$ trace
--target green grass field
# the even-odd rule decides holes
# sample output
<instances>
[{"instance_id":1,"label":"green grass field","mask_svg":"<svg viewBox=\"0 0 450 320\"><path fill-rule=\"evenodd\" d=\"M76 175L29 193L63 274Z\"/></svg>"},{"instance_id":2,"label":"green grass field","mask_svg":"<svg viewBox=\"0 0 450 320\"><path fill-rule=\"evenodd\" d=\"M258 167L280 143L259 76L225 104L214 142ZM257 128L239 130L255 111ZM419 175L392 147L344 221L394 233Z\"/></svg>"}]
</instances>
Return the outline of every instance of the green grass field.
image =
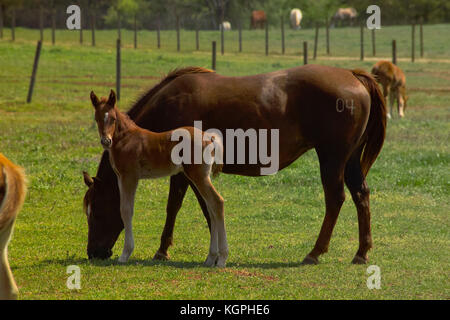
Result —
<instances>
[{"instance_id":1,"label":"green grass field","mask_svg":"<svg viewBox=\"0 0 450 320\"><path fill-rule=\"evenodd\" d=\"M410 26L387 27L377 32L377 57L389 57L391 40L396 37L399 49L400 67L406 72L409 100L405 118L389 120L386 143L367 180L371 189L372 227L374 247L369 253L370 263L381 268L381 290L368 290L366 266L349 264L358 247L358 231L356 211L349 192L332 237L329 253L322 256L320 265L301 267L300 262L313 247L324 216L324 200L316 154L312 150L275 176L252 178L222 174L213 182L224 198L230 254L226 269L209 269L201 266L208 252L209 234L206 223L192 191L188 193L178 217L170 261L156 262L151 260L159 245L159 240L165 219L168 179L142 181L138 191L134 218L135 250L127 265L116 263L123 245L123 234L118 240L112 259L107 261L88 261L86 256L87 224L82 208L82 199L86 190L82 177L83 169L95 174L101 153L89 98L90 90L105 96L115 85L115 31L97 31L97 48L89 46L89 33L85 32L85 45L79 46L77 32L58 31L56 46L49 43L50 31L46 31L32 104L25 104L38 30L17 29L15 43L8 40L8 29L0 43L0 152L25 168L29 182L29 192L9 248L10 262L23 299L450 299L450 250L449 214L450 176L450 121L450 43L441 40L441 35L449 31L450 25L425 26L425 59L409 62ZM124 48L122 52L122 99L119 105L124 111L147 89L154 85L162 75L175 68L190 65L211 67L210 40L220 40L218 32L202 32L201 52L194 51L194 32L183 31L181 53L176 53L175 32L164 32L161 50L155 49L155 33L140 32L142 44L138 50L132 49L132 32L124 32ZM287 55L279 55L279 37L272 37L269 57L264 56L264 32L244 32L244 53L237 53L237 33L227 33L226 55L218 55L217 70L224 75L245 75L272 71L301 64L300 47L302 37L289 30ZM359 29L332 30L332 58L324 56L324 37L320 39L319 58L314 63L369 70L376 59L359 62ZM77 264L81 269L81 290L68 290L66 267ZM303 30L299 34L312 41L314 30ZM366 53L371 56L370 33L366 31Z\"/></svg>"}]
</instances>

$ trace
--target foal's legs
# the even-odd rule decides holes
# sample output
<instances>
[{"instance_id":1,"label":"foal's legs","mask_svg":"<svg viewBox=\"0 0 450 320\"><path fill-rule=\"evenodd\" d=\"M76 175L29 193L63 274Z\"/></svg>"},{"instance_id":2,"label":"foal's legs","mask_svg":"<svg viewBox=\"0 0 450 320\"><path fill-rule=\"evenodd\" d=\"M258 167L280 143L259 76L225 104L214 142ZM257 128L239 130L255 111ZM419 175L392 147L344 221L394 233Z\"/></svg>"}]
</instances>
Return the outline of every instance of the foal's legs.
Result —
<instances>
[{"instance_id":1,"label":"foal's legs","mask_svg":"<svg viewBox=\"0 0 450 320\"><path fill-rule=\"evenodd\" d=\"M135 193L137 188L138 183L138 179L134 177L130 177L120 176L118 180L119 184L120 196L120 205L121 217L124 225L125 233L125 238L124 247L121 255L118 261L121 262L127 262L131 254L134 249L134 241L132 229L132 220L134 208Z\"/></svg>"},{"instance_id":2,"label":"foal's legs","mask_svg":"<svg viewBox=\"0 0 450 320\"><path fill-rule=\"evenodd\" d=\"M396 93L397 104L399 116L402 117L404 116L404 100L400 89L399 87Z\"/></svg>"},{"instance_id":3,"label":"foal's legs","mask_svg":"<svg viewBox=\"0 0 450 320\"><path fill-rule=\"evenodd\" d=\"M355 264L364 264L368 261L367 252L372 246L372 242L370 220L371 216L369 204L369 189L366 180L362 173L360 163L361 149L354 153L348 162L345 169L345 182L351 193L352 197L357 209L359 230L359 248L352 262Z\"/></svg>"},{"instance_id":4,"label":"foal's legs","mask_svg":"<svg viewBox=\"0 0 450 320\"><path fill-rule=\"evenodd\" d=\"M383 83L383 93L385 101L386 105L387 103L388 96L390 96L390 85ZM388 110L387 117L389 119L391 119L392 109L392 104L390 107L390 113Z\"/></svg>"},{"instance_id":5,"label":"foal's legs","mask_svg":"<svg viewBox=\"0 0 450 320\"><path fill-rule=\"evenodd\" d=\"M193 190L208 224L209 230L211 230L211 221L206 204L195 186L182 172L170 178L170 188L168 201L166 209L166 220L161 239L160 247L153 258L155 260L166 260L170 258L167 252L168 248L172 245L173 233L176 217L180 209L189 184Z\"/></svg>"},{"instance_id":6,"label":"foal's legs","mask_svg":"<svg viewBox=\"0 0 450 320\"><path fill-rule=\"evenodd\" d=\"M175 175L170 178L170 188L166 210L166 219L163 232L161 236L161 240L160 247L153 258L155 260L166 260L170 258L167 252L168 247L172 245L173 237L173 233L176 217L180 209L187 190L189 184L188 180L183 173Z\"/></svg>"},{"instance_id":7,"label":"foal's legs","mask_svg":"<svg viewBox=\"0 0 450 320\"><path fill-rule=\"evenodd\" d=\"M326 209L325 217L320 231L319 236L313 249L303 260L302 264L317 264L319 255L327 252L333 229L335 225L342 205L345 199L344 186L344 175L345 157L329 152L325 154L317 151L319 158L322 184L324 189Z\"/></svg>"},{"instance_id":8,"label":"foal's legs","mask_svg":"<svg viewBox=\"0 0 450 320\"><path fill-rule=\"evenodd\" d=\"M211 267L215 265L219 267L225 267L226 262L228 255L228 248L224 218L224 200L215 189L211 182L209 175L194 173L187 173L189 177L206 203L211 220L210 243L210 248L208 256L205 262L206 266Z\"/></svg>"}]
</instances>

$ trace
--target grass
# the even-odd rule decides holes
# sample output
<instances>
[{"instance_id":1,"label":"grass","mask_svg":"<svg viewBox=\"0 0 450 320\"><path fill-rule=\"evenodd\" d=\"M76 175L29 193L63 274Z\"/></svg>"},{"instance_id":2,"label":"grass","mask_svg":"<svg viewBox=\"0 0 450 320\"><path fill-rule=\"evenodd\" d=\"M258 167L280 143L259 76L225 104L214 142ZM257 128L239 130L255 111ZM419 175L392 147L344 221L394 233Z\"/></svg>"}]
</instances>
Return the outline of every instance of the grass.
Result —
<instances>
[{"instance_id":1,"label":"grass","mask_svg":"<svg viewBox=\"0 0 450 320\"><path fill-rule=\"evenodd\" d=\"M450 164L449 131L450 64L443 59L449 56L450 44L440 41L439 36L449 25L426 26L426 58L412 63L401 59L399 66L406 72L409 100L405 119L390 120L385 145L368 178L371 189L372 222L374 249L369 252L370 263L381 267L381 290L368 290L366 267L349 264L358 246L356 210L348 193L332 238L329 253L323 256L319 266L300 267L299 262L313 247L323 219L324 201L316 154L310 151L276 176L257 178L221 175L215 181L215 185L226 200L226 220L230 250L227 268L220 270L201 267L208 250L209 236L207 227L193 193L189 191L177 220L170 262L157 262L150 260L158 248L165 217L165 208L168 191L168 179L143 181L138 190L134 223L136 248L127 266L116 263L123 244L123 234L118 241L111 261L88 261L86 256L87 226L81 200L86 190L81 173L84 169L95 174L101 152L88 95L91 89L105 96L115 85L114 31L97 31L97 47L79 46L76 33L58 31L56 46L44 42L32 104L25 103L38 31L19 28L16 32L17 41L0 40L0 151L25 168L29 182L29 193L24 207L17 221L15 233L9 249L11 265L23 299L449 299L449 224ZM156 83L161 75L176 67L188 65L210 66L209 46L203 51L195 52L187 37L183 36L182 53L176 53L175 45L158 50L147 44L137 51L130 47L131 32L124 32L125 47L122 52L122 109L127 109L142 92ZM256 74L295 66L302 61L293 44L285 57L272 52L268 57L264 56L263 32L246 33L243 53L230 52L218 57L218 72L228 75ZM358 67L369 70L374 61L359 61L359 29L332 30L332 55L351 56L356 59L339 59L319 58L315 63L351 68ZM408 39L409 26L383 28L378 39L380 44L379 55L389 56L391 34ZM81 290L68 290L66 268L74 264L81 267ZM398 40L399 56L407 57L409 50ZM218 36L217 32L202 32L206 43ZM164 32L162 40L175 39L175 33ZM149 32L143 32L142 41L154 36ZM313 34L313 30L301 30L300 34Z\"/></svg>"}]
</instances>

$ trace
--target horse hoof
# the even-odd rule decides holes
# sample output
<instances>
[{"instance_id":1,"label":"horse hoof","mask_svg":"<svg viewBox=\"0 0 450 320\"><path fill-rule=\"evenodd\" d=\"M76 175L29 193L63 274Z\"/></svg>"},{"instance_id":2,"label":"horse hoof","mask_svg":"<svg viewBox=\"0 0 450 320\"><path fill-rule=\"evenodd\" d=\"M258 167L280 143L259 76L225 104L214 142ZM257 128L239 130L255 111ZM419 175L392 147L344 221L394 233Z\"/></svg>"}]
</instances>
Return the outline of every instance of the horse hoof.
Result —
<instances>
[{"instance_id":1,"label":"horse hoof","mask_svg":"<svg viewBox=\"0 0 450 320\"><path fill-rule=\"evenodd\" d=\"M366 264L368 260L369 259L356 255L352 261L352 264Z\"/></svg>"},{"instance_id":2,"label":"horse hoof","mask_svg":"<svg viewBox=\"0 0 450 320\"><path fill-rule=\"evenodd\" d=\"M317 265L319 262L320 261L316 258L309 255L307 255L302 262L301 265Z\"/></svg>"},{"instance_id":3,"label":"horse hoof","mask_svg":"<svg viewBox=\"0 0 450 320\"><path fill-rule=\"evenodd\" d=\"M164 254L158 251L154 256L153 259L154 260L166 261L170 259L169 255L168 254Z\"/></svg>"},{"instance_id":4,"label":"horse hoof","mask_svg":"<svg viewBox=\"0 0 450 320\"><path fill-rule=\"evenodd\" d=\"M121 263L127 263L128 259L129 258L125 257L121 256L120 258L119 256L118 262Z\"/></svg>"},{"instance_id":5,"label":"horse hoof","mask_svg":"<svg viewBox=\"0 0 450 320\"><path fill-rule=\"evenodd\" d=\"M204 266L208 267L212 267L216 266L217 260L218 260L218 256L216 256L208 255L208 256L205 262L204 261Z\"/></svg>"}]
</instances>

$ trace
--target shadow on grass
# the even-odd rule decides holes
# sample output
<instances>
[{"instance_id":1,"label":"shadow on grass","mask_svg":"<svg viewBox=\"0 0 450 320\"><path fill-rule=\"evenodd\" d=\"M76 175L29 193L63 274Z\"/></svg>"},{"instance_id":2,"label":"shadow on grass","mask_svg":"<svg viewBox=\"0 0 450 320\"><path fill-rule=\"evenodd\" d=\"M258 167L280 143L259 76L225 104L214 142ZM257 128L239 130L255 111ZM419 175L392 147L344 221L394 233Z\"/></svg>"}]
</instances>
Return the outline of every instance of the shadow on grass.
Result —
<instances>
[{"instance_id":1,"label":"shadow on grass","mask_svg":"<svg viewBox=\"0 0 450 320\"><path fill-rule=\"evenodd\" d=\"M131 259L126 263L119 263L117 259L106 259L108 260L94 259L90 260L82 258L73 258L69 257L65 259L49 259L41 261L33 266L58 265L68 266L70 265L107 267L112 266L124 267L141 266L164 266L185 269L202 268L211 269L203 266L203 261L178 261L168 260L136 259ZM271 262L239 263L230 262L225 266L228 268L257 268L266 269L289 268L295 268L300 267L300 262Z\"/></svg>"}]
</instances>

